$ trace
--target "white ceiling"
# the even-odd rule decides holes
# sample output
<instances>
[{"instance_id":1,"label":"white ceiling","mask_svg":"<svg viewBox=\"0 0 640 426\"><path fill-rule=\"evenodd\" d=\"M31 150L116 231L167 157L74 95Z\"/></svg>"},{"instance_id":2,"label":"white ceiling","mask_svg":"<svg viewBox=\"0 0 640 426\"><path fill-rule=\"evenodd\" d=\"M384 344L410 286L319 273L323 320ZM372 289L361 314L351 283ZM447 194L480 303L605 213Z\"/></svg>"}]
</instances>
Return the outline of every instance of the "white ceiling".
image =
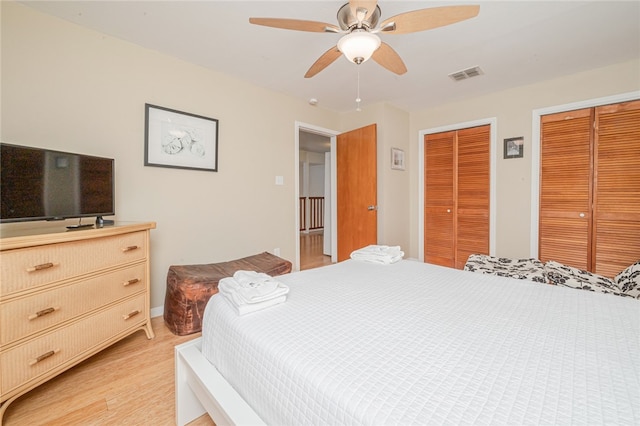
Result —
<instances>
[{"instance_id":1,"label":"white ceiling","mask_svg":"<svg viewBox=\"0 0 640 426\"><path fill-rule=\"evenodd\" d=\"M360 66L360 77L362 105L384 101L408 111L421 109L456 100L621 62L640 57L640 1L634 1L406 1L380 0L381 20L410 10L454 4L480 4L480 13L476 18L445 27L418 33L399 35L384 34L380 37L400 54L409 70L404 76L397 76L370 60ZM184 1L21 1L25 5L130 42L204 66L306 101L316 97L319 106L337 111L355 110L357 67L342 57L312 79L304 79L304 74L317 58L337 42L339 34L298 32L251 25L248 17L280 17L336 23L336 12L345 1ZM486 74L459 82L452 81L447 74L478 65Z\"/></svg>"}]
</instances>

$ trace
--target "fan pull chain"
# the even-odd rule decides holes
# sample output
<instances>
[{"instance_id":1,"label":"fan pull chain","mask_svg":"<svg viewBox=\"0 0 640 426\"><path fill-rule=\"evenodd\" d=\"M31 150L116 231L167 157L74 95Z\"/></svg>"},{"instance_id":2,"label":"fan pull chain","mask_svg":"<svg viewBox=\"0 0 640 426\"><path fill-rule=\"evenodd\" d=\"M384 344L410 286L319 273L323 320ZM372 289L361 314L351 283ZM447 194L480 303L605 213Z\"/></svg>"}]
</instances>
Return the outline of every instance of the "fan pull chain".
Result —
<instances>
[{"instance_id":1,"label":"fan pull chain","mask_svg":"<svg viewBox=\"0 0 640 426\"><path fill-rule=\"evenodd\" d=\"M357 88L356 107L356 111L360 112L361 110L360 104L361 100L360 95L360 67L361 66L357 65Z\"/></svg>"}]
</instances>

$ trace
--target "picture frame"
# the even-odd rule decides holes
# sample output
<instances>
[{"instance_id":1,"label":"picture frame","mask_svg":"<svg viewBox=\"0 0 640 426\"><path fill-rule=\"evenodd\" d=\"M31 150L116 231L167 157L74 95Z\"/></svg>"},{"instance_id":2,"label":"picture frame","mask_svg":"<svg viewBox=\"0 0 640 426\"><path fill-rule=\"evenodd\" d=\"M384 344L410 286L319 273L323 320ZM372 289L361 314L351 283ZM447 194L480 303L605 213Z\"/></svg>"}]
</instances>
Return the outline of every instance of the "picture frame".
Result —
<instances>
[{"instance_id":1,"label":"picture frame","mask_svg":"<svg viewBox=\"0 0 640 426\"><path fill-rule=\"evenodd\" d=\"M144 165L149 166L182 169L200 170L214 172L218 172L218 131L219 127L217 119L202 116L146 103L145 108L145 156Z\"/></svg>"},{"instance_id":2,"label":"picture frame","mask_svg":"<svg viewBox=\"0 0 640 426\"><path fill-rule=\"evenodd\" d=\"M398 148L391 148L391 169L398 170L405 170L405 155L404 151Z\"/></svg>"},{"instance_id":3,"label":"picture frame","mask_svg":"<svg viewBox=\"0 0 640 426\"><path fill-rule=\"evenodd\" d=\"M519 158L523 158L524 146L524 137L515 137L509 138L504 139L504 152L503 157L504 159Z\"/></svg>"}]
</instances>

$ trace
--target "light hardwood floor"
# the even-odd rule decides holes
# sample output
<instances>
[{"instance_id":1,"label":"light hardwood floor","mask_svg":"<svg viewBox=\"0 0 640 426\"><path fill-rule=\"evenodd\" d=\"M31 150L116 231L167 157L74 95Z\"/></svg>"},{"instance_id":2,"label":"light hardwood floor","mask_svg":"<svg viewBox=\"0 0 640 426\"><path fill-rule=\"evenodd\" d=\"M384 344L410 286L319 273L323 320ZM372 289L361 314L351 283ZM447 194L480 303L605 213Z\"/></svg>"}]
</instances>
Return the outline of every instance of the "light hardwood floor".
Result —
<instances>
[{"instance_id":1,"label":"light hardwood floor","mask_svg":"<svg viewBox=\"0 0 640 426\"><path fill-rule=\"evenodd\" d=\"M152 325L157 337L149 341L143 332L137 332L46 383L36 388L9 405L3 419L3 426L34 425L151 425L158 426L175 424L174 361L174 346L200 336L200 333L187 336L174 336L164 324L162 317L152 318ZM301 269L308 269L331 264L331 258L322 254L323 238L321 232L300 235ZM213 421L205 415L192 422L192 426L214 425Z\"/></svg>"},{"instance_id":2,"label":"light hardwood floor","mask_svg":"<svg viewBox=\"0 0 640 426\"><path fill-rule=\"evenodd\" d=\"M310 269L331 264L331 257L323 254L323 234L320 232L312 232L307 234L301 233L300 236L300 270Z\"/></svg>"},{"instance_id":3,"label":"light hardwood floor","mask_svg":"<svg viewBox=\"0 0 640 426\"><path fill-rule=\"evenodd\" d=\"M157 337L149 341L143 332L139 331L39 387L24 395L9 406L4 416L3 426L37 425L175 425L174 362L174 346L197 337L200 333L187 336L174 336L164 324L162 317L152 318L152 325ZM206 415L195 420L191 425L214 425L213 421Z\"/></svg>"}]
</instances>

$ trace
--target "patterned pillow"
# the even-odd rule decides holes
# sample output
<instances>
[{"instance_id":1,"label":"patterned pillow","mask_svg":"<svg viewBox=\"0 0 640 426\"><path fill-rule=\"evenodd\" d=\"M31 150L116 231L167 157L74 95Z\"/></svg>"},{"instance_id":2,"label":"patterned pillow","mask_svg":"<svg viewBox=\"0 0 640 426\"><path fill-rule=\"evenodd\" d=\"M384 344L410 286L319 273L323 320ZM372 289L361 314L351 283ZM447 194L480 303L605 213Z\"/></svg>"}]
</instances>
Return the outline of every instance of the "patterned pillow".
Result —
<instances>
[{"instance_id":1,"label":"patterned pillow","mask_svg":"<svg viewBox=\"0 0 640 426\"><path fill-rule=\"evenodd\" d=\"M552 261L548 261L544 266L547 278L550 283L556 285L580 289L605 293L611 293L617 295L623 295L614 281L607 277L576 268L568 266L558 262Z\"/></svg>"},{"instance_id":2,"label":"patterned pillow","mask_svg":"<svg viewBox=\"0 0 640 426\"><path fill-rule=\"evenodd\" d=\"M524 279L542 283L546 283L546 279L544 273L544 266L539 260L531 258L525 259L500 258L487 255L473 254L469 256L463 270L469 271L519 279Z\"/></svg>"},{"instance_id":3,"label":"patterned pillow","mask_svg":"<svg viewBox=\"0 0 640 426\"><path fill-rule=\"evenodd\" d=\"M629 296L640 300L640 259L638 261L626 268L615 277L614 280L620 291Z\"/></svg>"}]
</instances>

